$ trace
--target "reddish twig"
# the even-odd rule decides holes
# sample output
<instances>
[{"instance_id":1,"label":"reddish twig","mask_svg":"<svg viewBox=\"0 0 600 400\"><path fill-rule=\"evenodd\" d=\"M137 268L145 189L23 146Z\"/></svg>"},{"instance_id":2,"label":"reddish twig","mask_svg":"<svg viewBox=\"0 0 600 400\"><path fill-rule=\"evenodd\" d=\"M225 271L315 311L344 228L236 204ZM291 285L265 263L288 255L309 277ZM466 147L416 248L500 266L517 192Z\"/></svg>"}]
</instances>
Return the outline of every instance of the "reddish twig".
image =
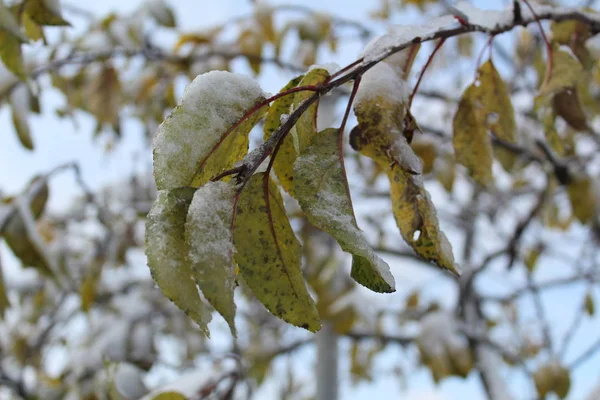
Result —
<instances>
[{"instance_id":1,"label":"reddish twig","mask_svg":"<svg viewBox=\"0 0 600 400\"><path fill-rule=\"evenodd\" d=\"M553 50L549 40L538 16L531 5L528 0L522 0L526 5L534 17L546 46L548 59L547 64L546 76L544 80L543 84L546 84L549 80L552 73Z\"/></svg>"},{"instance_id":2,"label":"reddish twig","mask_svg":"<svg viewBox=\"0 0 600 400\"><path fill-rule=\"evenodd\" d=\"M409 110L411 108L413 100L415 96L418 91L420 84L425 73L431 64L436 54L445 42L446 38L441 38L430 55L427 61L422 69L413 91L410 96L408 106Z\"/></svg>"}]
</instances>

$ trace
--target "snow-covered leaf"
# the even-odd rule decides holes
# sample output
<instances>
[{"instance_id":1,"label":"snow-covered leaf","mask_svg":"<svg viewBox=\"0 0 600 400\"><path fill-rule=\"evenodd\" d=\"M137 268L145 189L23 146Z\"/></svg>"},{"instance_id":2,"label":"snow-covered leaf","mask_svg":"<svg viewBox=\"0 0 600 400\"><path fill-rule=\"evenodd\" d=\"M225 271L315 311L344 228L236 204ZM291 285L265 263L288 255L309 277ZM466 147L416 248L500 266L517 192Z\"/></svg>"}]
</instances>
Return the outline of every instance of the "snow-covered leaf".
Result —
<instances>
[{"instance_id":1,"label":"snow-covered leaf","mask_svg":"<svg viewBox=\"0 0 600 400\"><path fill-rule=\"evenodd\" d=\"M242 117L258 103L264 99L262 91L258 83L246 76L222 71L213 71L198 76L186 88L180 103L159 127L153 143L154 151L154 173L158 189L169 189L187 186L199 187L224 170L230 168L246 154L248 149L248 135L250 131L266 111L268 107L263 107L241 122Z\"/></svg>"},{"instance_id":2,"label":"snow-covered leaf","mask_svg":"<svg viewBox=\"0 0 600 400\"><path fill-rule=\"evenodd\" d=\"M0 30L7 33L11 35L17 39L22 42L27 42L28 40L21 29L17 20L14 15L9 8L5 7L3 3L0 3Z\"/></svg>"},{"instance_id":3,"label":"snow-covered leaf","mask_svg":"<svg viewBox=\"0 0 600 400\"><path fill-rule=\"evenodd\" d=\"M9 103L11 106L11 111L14 128L21 143L27 149L32 150L34 146L29 125L29 113L31 106L31 94L25 85L21 85L14 88L9 95Z\"/></svg>"},{"instance_id":4,"label":"snow-covered leaf","mask_svg":"<svg viewBox=\"0 0 600 400\"><path fill-rule=\"evenodd\" d=\"M231 227L233 216L233 202L236 191L234 186L225 182L209 182L196 191L189 208L185 228L185 234L189 249L189 257L192 268L192 275L206 299L225 319L230 327L231 331L235 334L235 325L234 320L236 307L234 302L235 276L235 270L232 259L234 251L232 240Z\"/></svg>"},{"instance_id":5,"label":"snow-covered leaf","mask_svg":"<svg viewBox=\"0 0 600 400\"><path fill-rule=\"evenodd\" d=\"M294 166L295 195L310 223L333 236L345 251L353 254L352 277L359 283L377 292L395 292L395 283L388 266L382 259L378 257L363 236L356 222L346 176L342 163L343 159L338 142L338 129L330 128L318 133L297 159Z\"/></svg>"},{"instance_id":6,"label":"snow-covered leaf","mask_svg":"<svg viewBox=\"0 0 600 400\"><path fill-rule=\"evenodd\" d=\"M150 0L146 2L146 6L150 14L155 20L159 24L163 26L172 28L176 26L176 21L174 12L164 0Z\"/></svg>"},{"instance_id":7,"label":"snow-covered leaf","mask_svg":"<svg viewBox=\"0 0 600 400\"><path fill-rule=\"evenodd\" d=\"M196 284L192 278L192 268L188 259L189 250L184 235L185 225L188 209L194 194L194 188L180 188L176 189L159 191L157 198L147 217L146 230L146 253L153 278L165 296L192 318L208 336L207 324L211 319L211 315L201 299Z\"/></svg>"},{"instance_id":8,"label":"snow-covered leaf","mask_svg":"<svg viewBox=\"0 0 600 400\"><path fill-rule=\"evenodd\" d=\"M237 207L233 235L236 252L234 258L240 269L243 278L254 294L266 307L270 312L287 322L314 332L320 329L319 316L314 302L308 292L301 269L301 247L290 225L278 187L271 178L266 177L263 172L252 176L241 193Z\"/></svg>"}]
</instances>

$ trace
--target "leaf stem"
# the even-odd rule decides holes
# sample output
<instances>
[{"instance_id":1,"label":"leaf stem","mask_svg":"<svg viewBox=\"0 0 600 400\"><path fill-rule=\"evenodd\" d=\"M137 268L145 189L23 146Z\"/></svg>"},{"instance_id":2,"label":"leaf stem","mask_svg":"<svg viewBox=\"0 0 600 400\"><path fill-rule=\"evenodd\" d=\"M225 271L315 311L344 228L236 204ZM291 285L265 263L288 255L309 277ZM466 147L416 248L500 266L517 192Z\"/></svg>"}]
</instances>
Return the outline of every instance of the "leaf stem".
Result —
<instances>
[{"instance_id":1,"label":"leaf stem","mask_svg":"<svg viewBox=\"0 0 600 400\"><path fill-rule=\"evenodd\" d=\"M419 77L413 90L410 96L408 105L408 109L410 109L414 98L420 86L420 84L425 73L431 64L436 54L445 42L446 38L441 38L436 45L422 69L420 73Z\"/></svg>"},{"instance_id":2,"label":"leaf stem","mask_svg":"<svg viewBox=\"0 0 600 400\"><path fill-rule=\"evenodd\" d=\"M540 30L540 32L546 46L548 59L547 64L546 76L542 85L547 84L551 76L553 67L552 68L553 58L553 50L549 40L538 16L528 0L522 0L526 5L534 17L537 24Z\"/></svg>"}]
</instances>

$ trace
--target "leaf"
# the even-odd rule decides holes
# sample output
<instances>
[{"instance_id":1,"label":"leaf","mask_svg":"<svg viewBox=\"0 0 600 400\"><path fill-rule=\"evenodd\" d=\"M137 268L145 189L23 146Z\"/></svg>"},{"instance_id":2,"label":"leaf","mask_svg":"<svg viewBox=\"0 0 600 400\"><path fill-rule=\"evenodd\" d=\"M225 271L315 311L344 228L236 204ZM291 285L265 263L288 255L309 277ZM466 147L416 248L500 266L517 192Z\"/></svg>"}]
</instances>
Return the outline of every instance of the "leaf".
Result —
<instances>
[{"instance_id":1,"label":"leaf","mask_svg":"<svg viewBox=\"0 0 600 400\"><path fill-rule=\"evenodd\" d=\"M457 275L461 274L459 268L455 263L451 245L444 233L440 230L437 214L428 192L426 191L420 178L407 172L396 166L392 166L387 172L391 187L392 210L397 224L405 241L414 249L416 253L426 260L434 262L440 267Z\"/></svg>"},{"instance_id":2,"label":"leaf","mask_svg":"<svg viewBox=\"0 0 600 400\"><path fill-rule=\"evenodd\" d=\"M79 293L81 301L81 309L86 313L90 311L97 294L97 288L98 282L100 275L98 272L93 272L86 275L81 284L79 288Z\"/></svg>"},{"instance_id":3,"label":"leaf","mask_svg":"<svg viewBox=\"0 0 600 400\"><path fill-rule=\"evenodd\" d=\"M255 17L261 30L262 34L268 41L272 43L276 43L277 38L277 34L274 27L273 20L273 8L266 5L262 4L255 7Z\"/></svg>"},{"instance_id":4,"label":"leaf","mask_svg":"<svg viewBox=\"0 0 600 400\"><path fill-rule=\"evenodd\" d=\"M377 292L389 293L395 291L395 283L388 266L382 259L377 256L360 231L355 218L347 180L343 163L343 155L338 144L338 129L330 128L318 133L311 143L297 159L294 166L295 178L295 195L307 218L311 224L329 234L337 240L343 250L353 255L352 276L357 282Z\"/></svg>"},{"instance_id":5,"label":"leaf","mask_svg":"<svg viewBox=\"0 0 600 400\"><path fill-rule=\"evenodd\" d=\"M20 40L8 32L0 29L0 57L6 68L18 77L23 80L26 78Z\"/></svg>"},{"instance_id":6,"label":"leaf","mask_svg":"<svg viewBox=\"0 0 600 400\"><path fill-rule=\"evenodd\" d=\"M63 19L59 1L55 0L26 0L25 5L25 10L30 16L32 20L42 25L63 26L70 26L70 23Z\"/></svg>"},{"instance_id":7,"label":"leaf","mask_svg":"<svg viewBox=\"0 0 600 400\"><path fill-rule=\"evenodd\" d=\"M553 100L553 108L555 113L560 116L574 129L580 131L585 131L589 129L588 127L587 120L583 106L578 94L577 88L572 88L574 89L565 90L554 95Z\"/></svg>"},{"instance_id":8,"label":"leaf","mask_svg":"<svg viewBox=\"0 0 600 400\"><path fill-rule=\"evenodd\" d=\"M260 74L262 64L261 58L263 50L264 38L262 33L253 28L250 28L243 30L238 38L238 42L239 48L242 54L245 55L250 66L256 75Z\"/></svg>"},{"instance_id":9,"label":"leaf","mask_svg":"<svg viewBox=\"0 0 600 400\"><path fill-rule=\"evenodd\" d=\"M28 40L27 36L23 32L20 27L18 22L13 13L9 8L5 7L3 3L0 3L0 29L3 33L7 33L21 42L27 42Z\"/></svg>"},{"instance_id":10,"label":"leaf","mask_svg":"<svg viewBox=\"0 0 600 400\"><path fill-rule=\"evenodd\" d=\"M119 126L119 116L121 108L121 85L118 74L113 66L107 65L102 70L92 81L87 89L87 110L94 115L99 123L108 123L114 126Z\"/></svg>"},{"instance_id":11,"label":"leaf","mask_svg":"<svg viewBox=\"0 0 600 400\"><path fill-rule=\"evenodd\" d=\"M246 154L248 149L248 134L266 111L268 107L263 107L241 121L247 112L264 99L262 91L257 83L249 77L224 71L212 71L198 76L187 86L180 103L159 127L153 143L154 151L154 173L158 189L169 189L187 186L199 187L221 172L230 168Z\"/></svg>"},{"instance_id":12,"label":"leaf","mask_svg":"<svg viewBox=\"0 0 600 400\"><path fill-rule=\"evenodd\" d=\"M22 24L25 30L26 35L29 39L34 41L41 40L46 44L46 40L43 28L44 27L35 22L27 12L22 12Z\"/></svg>"},{"instance_id":13,"label":"leaf","mask_svg":"<svg viewBox=\"0 0 600 400\"><path fill-rule=\"evenodd\" d=\"M148 5L148 9L153 19L160 25L167 27L172 28L176 27L176 20L175 15L171 7L168 6L164 0L150 0Z\"/></svg>"},{"instance_id":14,"label":"leaf","mask_svg":"<svg viewBox=\"0 0 600 400\"><path fill-rule=\"evenodd\" d=\"M168 391L170 392L164 392L157 395L151 398L153 399L150 400L185 400L188 398L187 397L180 393L172 391Z\"/></svg>"},{"instance_id":15,"label":"leaf","mask_svg":"<svg viewBox=\"0 0 600 400\"><path fill-rule=\"evenodd\" d=\"M584 308L586 312L589 316L594 316L595 312L595 304L593 296L591 291L587 291L584 302Z\"/></svg>"},{"instance_id":16,"label":"leaf","mask_svg":"<svg viewBox=\"0 0 600 400\"><path fill-rule=\"evenodd\" d=\"M555 362L551 362L539 368L534 374L534 380L538 394L540 398L545 398L546 395L550 393L554 393L562 399L566 398L570 390L571 383L569 370Z\"/></svg>"},{"instance_id":17,"label":"leaf","mask_svg":"<svg viewBox=\"0 0 600 400\"><path fill-rule=\"evenodd\" d=\"M466 167L470 174L477 183L483 186L486 186L493 181L492 170L492 146L491 141L476 105L477 91L476 86L472 85L463 93L456 113L453 120L453 145L457 162Z\"/></svg>"},{"instance_id":18,"label":"leaf","mask_svg":"<svg viewBox=\"0 0 600 400\"><path fill-rule=\"evenodd\" d=\"M582 224L585 224L593 218L597 211L598 206L595 193L594 184L592 180L589 176L577 176L567 185L567 190L573 213Z\"/></svg>"},{"instance_id":19,"label":"leaf","mask_svg":"<svg viewBox=\"0 0 600 400\"><path fill-rule=\"evenodd\" d=\"M360 153L373 159L387 175L390 182L392 207L396 222L404 239L420 256L442 268L458 273L450 245L445 235L439 229L439 225L435 209L421 180L422 164L408 143L402 132L406 107L404 93L396 93L390 89L404 91L406 82L397 78L396 84L383 87L383 91L375 91L368 87L365 92L358 94L354 108L359 124L350 135L350 142ZM395 71L381 67L378 71L381 75L397 76Z\"/></svg>"},{"instance_id":20,"label":"leaf","mask_svg":"<svg viewBox=\"0 0 600 400\"><path fill-rule=\"evenodd\" d=\"M263 303L270 312L287 322L314 332L320 329L320 322L314 301L308 293L301 269L301 249L288 220L279 189L271 179L265 179L265 173L253 175L241 193L238 203L235 219L233 235L236 252L234 258L245 281L259 301Z\"/></svg>"},{"instance_id":21,"label":"leaf","mask_svg":"<svg viewBox=\"0 0 600 400\"><path fill-rule=\"evenodd\" d=\"M10 306L10 302L8 298L8 294L7 289L5 283L3 271L3 266L0 259L0 319L3 319L5 314L5 310L9 308Z\"/></svg>"},{"instance_id":22,"label":"leaf","mask_svg":"<svg viewBox=\"0 0 600 400\"><path fill-rule=\"evenodd\" d=\"M547 96L555 94L567 89L571 89L576 87L578 81L584 74L584 70L581 64L569 54L555 47L553 52L552 63L552 72L549 79L545 80L539 92L538 97Z\"/></svg>"},{"instance_id":23,"label":"leaf","mask_svg":"<svg viewBox=\"0 0 600 400\"><path fill-rule=\"evenodd\" d=\"M179 188L177 189L160 191L147 217L145 238L148 263L153 278L165 296L169 299L196 322L205 334L209 335L207 324L211 319L211 315L201 300L196 284L192 279L192 268L188 259L189 250L184 235L185 225L188 209L194 194L194 188Z\"/></svg>"},{"instance_id":24,"label":"leaf","mask_svg":"<svg viewBox=\"0 0 600 400\"><path fill-rule=\"evenodd\" d=\"M283 188L292 195L294 194L294 188L293 181L294 177L293 166L298 156L310 142L317 132L317 118L318 102L315 102L303 113L289 133L282 141L274 166L278 178ZM297 86L319 85L325 82L329 77L329 73L325 70L320 68L316 68L309 71L301 80ZM302 91L292 95L292 101L288 113L290 114L301 105L300 104L313 95L313 91Z\"/></svg>"},{"instance_id":25,"label":"leaf","mask_svg":"<svg viewBox=\"0 0 600 400\"><path fill-rule=\"evenodd\" d=\"M236 191L234 186L224 182L209 182L196 191L188 211L185 227L185 235L189 248L189 257L192 269L192 276L202 291L205 298L225 319L234 335L236 331L234 322L236 307L234 301L234 290L236 285L235 270L232 257L235 250L232 241L231 225L233 217L233 201Z\"/></svg>"},{"instance_id":26,"label":"leaf","mask_svg":"<svg viewBox=\"0 0 600 400\"><path fill-rule=\"evenodd\" d=\"M49 276L53 276L52 269L47 260L34 244L29 237L25 223L20 213L16 212L5 226L4 232L0 232L3 236L8 246L14 254L25 266L37 268L43 274ZM37 219L43 213L49 194L47 183L45 182L40 185L38 180L43 178L35 177L29 185L27 192L27 196L33 217ZM18 199L13 201L20 201Z\"/></svg>"},{"instance_id":27,"label":"leaf","mask_svg":"<svg viewBox=\"0 0 600 400\"><path fill-rule=\"evenodd\" d=\"M29 125L29 111L31 107L30 100L31 102L31 95L26 86L21 85L14 88L9 95L9 102L11 106L11 111L13 124L18 137L21 143L26 149L33 150L34 147Z\"/></svg>"},{"instance_id":28,"label":"leaf","mask_svg":"<svg viewBox=\"0 0 600 400\"><path fill-rule=\"evenodd\" d=\"M292 189L293 177L293 168L294 162L289 160L295 160L296 154L296 150L294 147L293 140L287 139L287 135L281 144L273 165L274 170L282 187L289 193ZM265 118L264 125L264 139L265 141L278 129L281 124L282 116L289 114L291 105L294 99L294 95L290 94L279 98L272 103ZM285 92L298 86L305 75L300 75L289 82L279 93Z\"/></svg>"}]
</instances>

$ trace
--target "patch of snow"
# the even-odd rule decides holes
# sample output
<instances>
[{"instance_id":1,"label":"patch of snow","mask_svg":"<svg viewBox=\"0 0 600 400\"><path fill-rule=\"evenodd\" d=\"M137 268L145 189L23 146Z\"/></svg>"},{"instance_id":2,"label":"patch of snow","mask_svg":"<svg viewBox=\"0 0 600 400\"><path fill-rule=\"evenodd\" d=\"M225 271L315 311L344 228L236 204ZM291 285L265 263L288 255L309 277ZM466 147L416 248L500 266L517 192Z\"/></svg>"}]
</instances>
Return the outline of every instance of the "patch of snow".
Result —
<instances>
[{"instance_id":1,"label":"patch of snow","mask_svg":"<svg viewBox=\"0 0 600 400\"><path fill-rule=\"evenodd\" d=\"M122 363L117 366L114 377L114 384L116 389L121 396L123 396L124 400L129 400L138 399L146 394L148 390L146 388L142 380L142 371L134 365L129 363Z\"/></svg>"},{"instance_id":2,"label":"patch of snow","mask_svg":"<svg viewBox=\"0 0 600 400\"><path fill-rule=\"evenodd\" d=\"M455 15L460 17L470 24L480 26L489 30L493 30L506 25L511 25L514 17L513 12L513 8L512 1L506 9L501 11L497 10L483 10L473 6L469 2L461 1L455 6L451 8ZM521 8L523 12L527 7L523 4Z\"/></svg>"},{"instance_id":3,"label":"patch of snow","mask_svg":"<svg viewBox=\"0 0 600 400\"><path fill-rule=\"evenodd\" d=\"M367 71L363 76L355 98L355 104L359 105L364 102L369 102L378 97L383 96L394 103L406 103L410 95L410 88L407 81L400 78L392 66L384 62L380 62Z\"/></svg>"},{"instance_id":4,"label":"patch of snow","mask_svg":"<svg viewBox=\"0 0 600 400\"><path fill-rule=\"evenodd\" d=\"M391 147L391 154L394 159L401 165L406 168L418 174L421 174L423 170L423 166L421 160L415 153L406 139L402 133L398 132L394 132L396 137L395 141Z\"/></svg>"},{"instance_id":5,"label":"patch of snow","mask_svg":"<svg viewBox=\"0 0 600 400\"><path fill-rule=\"evenodd\" d=\"M264 95L258 83L250 77L224 71L212 71L198 76L186 87L179 105L159 127L153 143L155 176L159 188L174 188L188 185L196 172L198 161L202 159L219 140L224 132L233 125Z\"/></svg>"},{"instance_id":6,"label":"patch of snow","mask_svg":"<svg viewBox=\"0 0 600 400\"><path fill-rule=\"evenodd\" d=\"M482 374L485 378L490 392L490 397L496 400L512 400L513 398L509 393L507 384L500 375L498 366L504 363L498 354L485 347L480 345L477 348L478 367Z\"/></svg>"},{"instance_id":7,"label":"patch of snow","mask_svg":"<svg viewBox=\"0 0 600 400\"><path fill-rule=\"evenodd\" d=\"M327 71L331 75L332 75L340 70L341 68L338 63L332 62L328 62L330 63L318 64L312 65L308 70L309 72L314 69L323 69Z\"/></svg>"}]
</instances>

